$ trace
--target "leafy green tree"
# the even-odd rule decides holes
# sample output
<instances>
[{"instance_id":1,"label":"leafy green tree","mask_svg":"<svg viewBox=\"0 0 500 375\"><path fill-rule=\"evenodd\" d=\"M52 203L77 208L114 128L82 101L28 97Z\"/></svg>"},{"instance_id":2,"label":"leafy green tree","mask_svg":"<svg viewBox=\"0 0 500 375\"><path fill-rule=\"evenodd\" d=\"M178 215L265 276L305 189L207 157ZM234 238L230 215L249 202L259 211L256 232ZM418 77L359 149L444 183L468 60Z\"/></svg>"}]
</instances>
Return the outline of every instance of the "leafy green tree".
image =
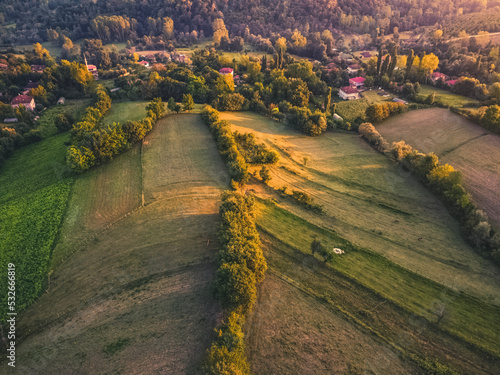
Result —
<instances>
[{"instance_id":1,"label":"leafy green tree","mask_svg":"<svg viewBox=\"0 0 500 375\"><path fill-rule=\"evenodd\" d=\"M322 253L325 249L321 241L316 238L315 237L311 244L311 251L313 255L317 253L319 254L323 254Z\"/></svg>"},{"instance_id":2,"label":"leafy green tree","mask_svg":"<svg viewBox=\"0 0 500 375\"><path fill-rule=\"evenodd\" d=\"M174 110L175 112L176 104L175 99L172 97L170 97L168 101L168 104L167 105L169 110L173 112Z\"/></svg>"},{"instance_id":3,"label":"leafy green tree","mask_svg":"<svg viewBox=\"0 0 500 375\"><path fill-rule=\"evenodd\" d=\"M189 111L193 109L194 109L194 104L193 97L189 94L184 94L182 104L183 104L183 108L185 111Z\"/></svg>"},{"instance_id":4,"label":"leafy green tree","mask_svg":"<svg viewBox=\"0 0 500 375\"><path fill-rule=\"evenodd\" d=\"M176 104L174 109L177 114L182 110L182 108L180 104Z\"/></svg>"},{"instance_id":5,"label":"leafy green tree","mask_svg":"<svg viewBox=\"0 0 500 375\"><path fill-rule=\"evenodd\" d=\"M216 272L214 284L214 289L215 297L226 307L232 309L237 309L242 313L246 313L250 311L256 300L256 282L254 273L250 271L246 265L235 263L224 263Z\"/></svg>"}]
</instances>

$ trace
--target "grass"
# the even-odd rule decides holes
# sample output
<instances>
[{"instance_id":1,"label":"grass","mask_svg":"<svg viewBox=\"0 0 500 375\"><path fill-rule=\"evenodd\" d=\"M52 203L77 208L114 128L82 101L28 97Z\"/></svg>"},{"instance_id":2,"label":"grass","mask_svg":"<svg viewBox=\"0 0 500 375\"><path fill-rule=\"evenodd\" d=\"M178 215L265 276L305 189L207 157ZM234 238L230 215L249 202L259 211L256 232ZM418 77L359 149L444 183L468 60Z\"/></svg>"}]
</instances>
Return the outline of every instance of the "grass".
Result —
<instances>
[{"instance_id":1,"label":"grass","mask_svg":"<svg viewBox=\"0 0 500 375\"><path fill-rule=\"evenodd\" d=\"M8 263L14 263L16 267L16 311L22 311L37 298L43 289L49 267L52 250L55 245L64 213L65 213L73 179L66 171L64 164L66 149L64 142L69 139L69 134L60 134L16 151L12 157L7 160L0 172L0 233L0 249L0 266L5 270ZM6 305L6 284L2 283L0 315L4 322Z\"/></svg>"},{"instance_id":2,"label":"grass","mask_svg":"<svg viewBox=\"0 0 500 375\"><path fill-rule=\"evenodd\" d=\"M260 228L282 242L305 254L309 254L311 241L316 237L321 240L327 248L339 247L345 250L345 254L334 258L330 265L336 271L351 279L355 280L367 288L386 299L392 301L410 312L423 317L430 322L434 322L438 319L435 310L436 301L441 301L446 304L447 316L442 320L441 327L458 336L500 357L500 346L498 340L499 332L491 328L500 325L500 308L452 290L409 271L388 260L380 255L353 245L333 231L325 230L312 224L285 210L278 208L268 201L260 201L260 212L257 222ZM295 231L291 228L300 228L300 231Z\"/></svg>"},{"instance_id":3,"label":"grass","mask_svg":"<svg viewBox=\"0 0 500 375\"><path fill-rule=\"evenodd\" d=\"M143 119L146 115L146 109L145 109L149 102L147 101L127 101L125 102L113 102L111 108L104 118L103 123L104 125L111 124L115 122L125 123L127 121L137 121Z\"/></svg>"},{"instance_id":4,"label":"grass","mask_svg":"<svg viewBox=\"0 0 500 375\"><path fill-rule=\"evenodd\" d=\"M500 305L499 282L499 270L487 260L478 255L461 237L458 223L450 216L439 200L415 179L397 168L396 164L374 150L363 140L353 133L329 133L313 138L302 135L282 124L252 113L222 113L221 118L234 124L233 130L255 133L257 140L282 154L278 166L269 166L271 177L270 190L263 190L260 184L252 184L248 189L253 189L262 197L277 197L275 191L284 186L290 190L300 190L312 197L316 203L323 206L324 214L319 215L299 209L289 200L277 198L287 209L311 222L332 230L356 245L369 249L413 272L458 291L462 291L485 301ZM304 157L310 160L304 166Z\"/></svg>"},{"instance_id":5,"label":"grass","mask_svg":"<svg viewBox=\"0 0 500 375\"><path fill-rule=\"evenodd\" d=\"M54 250L54 269L51 287L27 312L18 329L27 333L17 348L20 363L34 357L36 369L50 373L85 372L117 373L131 367L142 373L155 373L159 368L167 372L197 373L211 340L211 334L221 311L209 293L214 270L212 265L218 249L216 233L220 193L229 186L227 174L208 129L197 115L171 115L161 120L144 140L142 149L140 144L108 163L79 176L75 183L61 235L66 244L76 241L77 246L60 246ZM57 350L50 353L50 361L46 361L43 354L50 341ZM80 231L89 235L86 241L77 239ZM123 342L123 338L133 338L133 345ZM67 357L80 359L68 364ZM146 198L142 207L141 190ZM57 332L65 332L64 336L57 336ZM76 323L68 327L68 320Z\"/></svg>"},{"instance_id":6,"label":"grass","mask_svg":"<svg viewBox=\"0 0 500 375\"><path fill-rule=\"evenodd\" d=\"M421 152L433 152L438 155L442 162L450 164L463 173L465 185L481 208L486 211L491 219L500 227L500 196L496 193L500 184L500 167L497 161L500 157L500 138L496 135L473 123L447 110L436 108L409 112L405 114L389 119L376 127L389 142L403 140L417 149Z\"/></svg>"},{"instance_id":7,"label":"grass","mask_svg":"<svg viewBox=\"0 0 500 375\"><path fill-rule=\"evenodd\" d=\"M445 90L432 86L423 84L425 85L421 85L421 89L417 96L418 98L422 100L435 91L435 96L436 102L438 102L445 106L453 106L457 107L470 106L475 106L479 105L479 101L467 97L452 93L451 91Z\"/></svg>"}]
</instances>

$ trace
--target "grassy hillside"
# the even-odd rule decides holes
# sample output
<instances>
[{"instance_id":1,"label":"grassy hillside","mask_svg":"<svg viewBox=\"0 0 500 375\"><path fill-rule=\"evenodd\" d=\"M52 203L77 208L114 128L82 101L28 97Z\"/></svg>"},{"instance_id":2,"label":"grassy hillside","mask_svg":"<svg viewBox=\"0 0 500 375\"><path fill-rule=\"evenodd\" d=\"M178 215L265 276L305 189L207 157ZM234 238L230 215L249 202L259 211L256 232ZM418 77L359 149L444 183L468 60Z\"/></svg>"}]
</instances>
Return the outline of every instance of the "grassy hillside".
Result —
<instances>
[{"instance_id":1,"label":"grassy hillside","mask_svg":"<svg viewBox=\"0 0 500 375\"><path fill-rule=\"evenodd\" d=\"M111 162L79 177L75 185L62 232L67 244L75 240L70 232L79 231L90 234L87 242L77 239L82 247L59 246L54 255L58 262L51 280L51 288L25 314L30 318L21 320L19 331L24 333L18 348L18 360L25 369L60 374L87 372L126 373L131 367L138 373L199 373L201 361L209 344L220 311L212 298L209 288L214 271L212 263L217 250L216 224L220 192L228 187L228 178L210 134L198 115L173 115L161 120L145 139L142 151L139 145ZM141 208L143 193L146 204Z\"/></svg>"},{"instance_id":2,"label":"grassy hillside","mask_svg":"<svg viewBox=\"0 0 500 375\"><path fill-rule=\"evenodd\" d=\"M465 243L460 234L459 227L436 197L411 176L401 170L385 156L376 152L356 134L330 133L314 138L302 135L281 124L261 116L250 113L223 113L222 117L233 122L235 129L241 132L253 132L257 138L280 152L281 160L279 164L270 168L272 178L269 184L275 191L283 186L309 194L317 204L323 205L325 214L320 216L297 209L291 200L285 200L283 204L288 209L311 222L334 231L351 242L380 254L404 268L458 291L462 291L484 300L500 304L500 291L499 269L481 257ZM258 184L249 186L264 197L272 196Z\"/></svg>"},{"instance_id":3,"label":"grassy hillside","mask_svg":"<svg viewBox=\"0 0 500 375\"><path fill-rule=\"evenodd\" d=\"M58 114L65 113L71 114L75 120L79 118L83 115L84 110L91 104L91 99L80 99L76 100L67 100L64 105L56 105L49 108L43 111L37 124L36 128L41 131L43 137L47 137L56 134L58 131L55 125L55 119Z\"/></svg>"},{"instance_id":4,"label":"grassy hillside","mask_svg":"<svg viewBox=\"0 0 500 375\"><path fill-rule=\"evenodd\" d=\"M256 310L249 319L247 331L251 360L255 373L294 373L298 367L305 373L320 373L326 369L347 373L362 373L369 372L390 374L413 373L432 373L444 365L461 373L490 374L498 370L498 331L491 329L500 318L499 308L454 291L408 271L376 254L353 245L334 232L309 223L281 207L283 203L278 199L279 205L270 200L260 200L258 222L270 270L260 292ZM345 254L337 255L327 264L309 251L312 238L320 239L328 248L335 246L343 249ZM468 345L466 341L496 353L496 360L491 358L483 351ZM438 317L444 306L444 313L438 324Z\"/></svg>"},{"instance_id":5,"label":"grassy hillside","mask_svg":"<svg viewBox=\"0 0 500 375\"><path fill-rule=\"evenodd\" d=\"M69 139L69 134L60 134L16 151L0 170L0 249L0 267L6 270L8 262L16 265L16 303L17 311L25 309L42 291L46 281L52 250L55 245L64 213L65 213L73 179L65 168L65 159L66 147L63 143ZM7 284L3 282L0 287L0 319L4 322L6 306Z\"/></svg>"},{"instance_id":6,"label":"grassy hillside","mask_svg":"<svg viewBox=\"0 0 500 375\"><path fill-rule=\"evenodd\" d=\"M474 199L482 209L486 211L491 219L500 227L500 169L500 137L477 125L470 122L447 110L437 108L410 112L390 119L377 126L380 133L390 142L403 140L417 149L421 152L434 152L443 163L449 163L463 173L466 188L472 193Z\"/></svg>"}]
</instances>

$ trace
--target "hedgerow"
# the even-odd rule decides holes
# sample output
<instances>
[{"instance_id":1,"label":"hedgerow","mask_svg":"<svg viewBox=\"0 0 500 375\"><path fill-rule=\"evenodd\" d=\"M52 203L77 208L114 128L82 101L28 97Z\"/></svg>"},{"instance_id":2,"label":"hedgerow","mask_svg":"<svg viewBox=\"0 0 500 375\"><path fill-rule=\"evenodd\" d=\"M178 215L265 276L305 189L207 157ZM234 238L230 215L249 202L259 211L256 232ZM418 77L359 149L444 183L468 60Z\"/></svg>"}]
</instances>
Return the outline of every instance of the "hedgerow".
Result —
<instances>
[{"instance_id":1,"label":"hedgerow","mask_svg":"<svg viewBox=\"0 0 500 375\"><path fill-rule=\"evenodd\" d=\"M219 151L228 168L228 173L232 180L240 184L246 184L250 177L245 159L239 150L234 136L231 130L230 125L227 121L220 120L219 112L207 104L202 111L202 119L209 127L212 134L215 139Z\"/></svg>"},{"instance_id":2,"label":"hedgerow","mask_svg":"<svg viewBox=\"0 0 500 375\"><path fill-rule=\"evenodd\" d=\"M249 366L245 356L245 349L242 328L246 316L252 308L256 300L257 284L261 282L267 269L267 264L262 252L259 236L255 224L255 212L253 198L234 191L225 191L222 196L222 203L220 207L221 223L219 229L219 238L222 246L217 258L218 265L213 286L214 295L221 303L224 308L227 317L217 331L217 337L209 350L204 369L207 374L249 374Z\"/></svg>"}]
</instances>

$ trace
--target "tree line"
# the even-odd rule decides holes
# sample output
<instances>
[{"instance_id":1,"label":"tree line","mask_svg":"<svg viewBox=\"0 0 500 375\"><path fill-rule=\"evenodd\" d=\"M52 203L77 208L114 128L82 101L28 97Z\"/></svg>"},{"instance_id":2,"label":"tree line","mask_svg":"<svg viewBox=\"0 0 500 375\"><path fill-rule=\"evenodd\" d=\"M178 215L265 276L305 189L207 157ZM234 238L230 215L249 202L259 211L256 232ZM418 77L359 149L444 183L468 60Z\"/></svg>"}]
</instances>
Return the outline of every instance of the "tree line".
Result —
<instances>
[{"instance_id":1,"label":"tree line","mask_svg":"<svg viewBox=\"0 0 500 375\"><path fill-rule=\"evenodd\" d=\"M204 369L206 374L250 374L250 369L245 354L244 336L242 329L246 316L251 310L256 301L257 291L257 285L263 281L267 266L261 247L259 236L255 222L254 198L235 191L225 191L222 195L222 202L220 208L221 222L219 228L219 240L222 245L217 257L217 269L213 286L214 295L223 306L225 318L222 324L217 329L217 335L209 350Z\"/></svg>"},{"instance_id":2,"label":"tree line","mask_svg":"<svg viewBox=\"0 0 500 375\"><path fill-rule=\"evenodd\" d=\"M203 121L208 125L217 145L217 147L221 156L225 162L228 170L228 174L235 183L243 185L247 183L250 177L246 160L239 150L234 136L231 130L230 125L227 121L220 120L220 116L218 111L208 105L205 105L201 114Z\"/></svg>"}]
</instances>

